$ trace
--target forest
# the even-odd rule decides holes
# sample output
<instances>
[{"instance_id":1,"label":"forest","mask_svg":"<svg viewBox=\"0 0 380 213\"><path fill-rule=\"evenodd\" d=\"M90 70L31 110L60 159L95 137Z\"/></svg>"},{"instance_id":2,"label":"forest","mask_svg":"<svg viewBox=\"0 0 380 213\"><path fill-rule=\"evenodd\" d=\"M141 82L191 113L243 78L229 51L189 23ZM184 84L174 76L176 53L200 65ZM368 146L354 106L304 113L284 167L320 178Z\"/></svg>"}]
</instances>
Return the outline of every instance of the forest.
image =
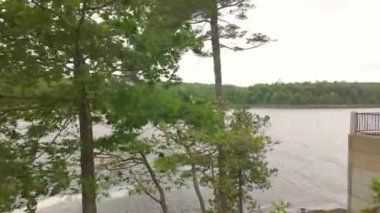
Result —
<instances>
[{"instance_id":1,"label":"forest","mask_svg":"<svg viewBox=\"0 0 380 213\"><path fill-rule=\"evenodd\" d=\"M284 83L262 84L257 84L247 87L241 87L230 85L223 85L224 98L230 103L239 105L284 106L332 106L373 106L380 105L380 83L323 82L305 82L301 83ZM213 95L214 89L213 85L193 83L184 83L171 89L181 96L192 96L193 98L205 101L213 99Z\"/></svg>"},{"instance_id":2,"label":"forest","mask_svg":"<svg viewBox=\"0 0 380 213\"><path fill-rule=\"evenodd\" d=\"M111 212L103 209L100 200L110 198L112 191L123 192L123 200L135 195L150 199L159 211L165 213L174 212L173 206L179 207L178 212L188 212L187 205L170 203L167 195L177 190L185 190L197 199L191 206L201 213L233 213L256 212L285 213L291 206L285 201L274 200L262 210L254 192L269 190L278 171L269 164L268 158L277 143L265 133L270 123L269 116L260 116L245 109L227 107L229 103L242 104L379 104L379 84L349 83L334 83L260 84L246 88L223 85L221 50L244 51L271 44L275 39L261 33L242 28L237 24L247 18L247 12L256 6L248 0L0 0L0 212L22 211L28 213L37 213L42 210L39 205L41 201L68 196L79 199L81 213ZM215 85L183 84L178 74L179 62L183 55L190 52L200 57L209 57L214 66L208 72L214 73ZM116 213L134 212L132 207L145 205L137 204L110 211ZM49 212L64 213L68 210L57 211L61 204L69 201L61 199L60 204L51 208ZM142 209L147 213L153 209Z\"/></svg>"},{"instance_id":3,"label":"forest","mask_svg":"<svg viewBox=\"0 0 380 213\"><path fill-rule=\"evenodd\" d=\"M186 205L168 202L168 194L182 188L198 200L191 206L203 213L216 212L220 213L247 212L260 207L255 201L254 190L268 190L271 186L271 179L278 171L267 163L267 155L276 143L264 132L270 120L243 110L227 110L223 93L221 49L225 48L235 51L257 48L272 41L268 36L257 32L250 32L224 19L225 14L232 15L237 21L248 18L245 13L255 5L247 0L21 0L0 0L0 205L0 212L22 211L28 213L35 213L42 210L39 203L52 197L79 196L81 207L73 212L91 213L107 212L99 202L113 191L123 192L125 200L136 194L151 200L157 209L164 213L173 212L173 205L181 212L187 212ZM206 100L195 100L181 95L168 89L174 84L182 84L177 73L181 56L190 51L201 57L211 57L215 68L209 71L215 74L214 97L209 96ZM144 209L144 203L110 210L115 213L136 212L133 207L140 206L139 212L148 212L154 209ZM284 212L288 205L280 201L265 211ZM68 211L53 207L48 212L62 213ZM238 39L245 41L243 46L236 46L232 41ZM211 49L206 47L205 43L211 43Z\"/></svg>"}]
</instances>

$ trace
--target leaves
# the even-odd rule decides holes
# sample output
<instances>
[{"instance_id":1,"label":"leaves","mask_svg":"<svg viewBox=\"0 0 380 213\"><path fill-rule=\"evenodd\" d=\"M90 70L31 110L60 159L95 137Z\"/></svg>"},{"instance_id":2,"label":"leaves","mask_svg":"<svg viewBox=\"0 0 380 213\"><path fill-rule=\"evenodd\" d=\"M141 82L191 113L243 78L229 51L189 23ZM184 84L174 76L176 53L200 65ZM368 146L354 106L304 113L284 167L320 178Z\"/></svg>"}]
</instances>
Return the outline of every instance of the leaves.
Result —
<instances>
[{"instance_id":1,"label":"leaves","mask_svg":"<svg viewBox=\"0 0 380 213\"><path fill-rule=\"evenodd\" d=\"M79 6L79 5L81 2L81 0L64 0L64 3L62 4L70 6L75 8L75 7Z\"/></svg>"},{"instance_id":2,"label":"leaves","mask_svg":"<svg viewBox=\"0 0 380 213\"><path fill-rule=\"evenodd\" d=\"M159 157L154 163L154 167L158 170L162 172L170 170L174 170L177 166L178 158L179 157L175 155L173 156L167 156Z\"/></svg>"},{"instance_id":3,"label":"leaves","mask_svg":"<svg viewBox=\"0 0 380 213\"><path fill-rule=\"evenodd\" d=\"M376 203L380 203L380 179L378 178L373 178L372 183L372 188L374 195L373 194L374 202Z\"/></svg>"},{"instance_id":4,"label":"leaves","mask_svg":"<svg viewBox=\"0 0 380 213\"><path fill-rule=\"evenodd\" d=\"M289 208L291 207L290 203L285 202L283 201L279 201L281 202L277 202L273 203L273 206L271 210L270 209L270 213L287 213Z\"/></svg>"},{"instance_id":5,"label":"leaves","mask_svg":"<svg viewBox=\"0 0 380 213\"><path fill-rule=\"evenodd\" d=\"M75 188L77 179L76 172L79 151L77 117L78 113L77 107L80 94L84 94L89 103L93 122L88 124L109 122L115 130L111 136L100 138L96 144L101 150L110 152L131 150L135 154L139 152L151 152L152 148L136 140L136 130L150 122L158 122L178 118L178 114L171 115L171 110L178 112L181 106L179 102L171 99L170 95L143 83L165 80L177 81L176 71L181 54L196 44L191 28L183 23L169 27L170 18L161 22L159 28L153 24L154 20L150 18L155 11L148 1L92 1L69 0L22 1L5 0L0 2L1 11L0 18L1 37L0 42L0 131L0 136L4 144L3 149L14 154L8 157L18 163L3 161L4 168L14 168L15 173L2 173L0 178L13 181L14 185L4 186L4 199L0 199L1 211L16 208L13 204L17 198L26 199L24 203L31 212L35 210L37 197L49 196ZM137 78L132 79L130 73L137 73ZM142 81L141 85L130 83L133 81ZM83 86L79 92L77 85ZM89 187L95 184L90 180Z\"/></svg>"},{"instance_id":6,"label":"leaves","mask_svg":"<svg viewBox=\"0 0 380 213\"><path fill-rule=\"evenodd\" d=\"M212 1L182 1L160 1L153 7L150 1L113 1L109 4L103 1L90 1L86 4L78 0L17 1L3 0L0 4L3 9L0 18L2 33L0 40L0 112L0 137L0 159L0 208L7 211L25 205L30 213L35 211L38 198L76 190L79 181L77 172L79 151L77 116L79 104L88 101L88 125L107 123L112 130L111 134L95 139L96 154L99 159L97 177L104 188L114 185L132 185L131 193L144 193L160 203L165 201L154 196L155 191L164 196L164 190L172 190L174 186L185 187L187 178L198 178L196 174L201 174L202 183L215 188L217 169L216 148L220 145L230 152L229 158L227 188L234 194L236 167L243 171L247 189L256 184L263 189L268 185L267 178L274 172L267 168L263 153L269 150L270 139L260 134L259 130L265 122L256 116L234 113L229 130L222 128L225 113L214 109L211 104L178 94L167 88L170 82L179 82L176 72L181 55L190 49L201 49L203 37L195 32L193 26L188 23L190 19L209 18ZM236 38L245 36L245 31L238 32L238 25L225 25L223 37ZM236 4L236 1L217 1L219 8L235 7L243 13L249 2ZM145 138L138 137L147 124L162 130L160 134ZM82 190L96 191L94 180L88 178L82 182ZM20 197L25 202L17 206ZM189 176L189 164L192 169Z\"/></svg>"},{"instance_id":7,"label":"leaves","mask_svg":"<svg viewBox=\"0 0 380 213\"><path fill-rule=\"evenodd\" d=\"M255 33L251 36L246 30L242 30L238 24L239 20L247 19L247 11L255 6L254 5L251 0L211 0L205 1L181 0L171 4L171 7L164 7L165 11L169 11L176 19L173 20L191 20L190 23L194 23L194 32L196 33L199 40L206 42L211 39L211 24L211 14L217 14L218 26L219 32L218 38L225 43L221 45L221 48L227 48L236 51L240 51L255 48L267 43L275 41L260 33ZM201 46L193 49L195 53L201 56L213 55L211 54L207 54L207 50L202 50ZM239 45L233 44L232 40L238 41ZM234 20L230 17L235 17Z\"/></svg>"}]
</instances>

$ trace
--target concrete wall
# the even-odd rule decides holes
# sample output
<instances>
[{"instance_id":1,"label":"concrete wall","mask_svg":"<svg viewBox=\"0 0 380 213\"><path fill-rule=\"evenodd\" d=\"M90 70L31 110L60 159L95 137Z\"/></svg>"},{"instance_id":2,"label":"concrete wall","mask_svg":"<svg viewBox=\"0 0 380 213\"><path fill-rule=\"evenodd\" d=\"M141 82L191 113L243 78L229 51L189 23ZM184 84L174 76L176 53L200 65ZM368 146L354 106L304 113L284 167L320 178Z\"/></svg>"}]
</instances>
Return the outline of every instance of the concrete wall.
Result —
<instances>
[{"instance_id":1,"label":"concrete wall","mask_svg":"<svg viewBox=\"0 0 380 213\"><path fill-rule=\"evenodd\" d=\"M373 205L373 193L371 189L372 178L376 177L380 177L380 136L374 136L358 134L350 134L349 137L348 170L348 206L349 212L354 213L360 213L361 209L369 207Z\"/></svg>"}]
</instances>

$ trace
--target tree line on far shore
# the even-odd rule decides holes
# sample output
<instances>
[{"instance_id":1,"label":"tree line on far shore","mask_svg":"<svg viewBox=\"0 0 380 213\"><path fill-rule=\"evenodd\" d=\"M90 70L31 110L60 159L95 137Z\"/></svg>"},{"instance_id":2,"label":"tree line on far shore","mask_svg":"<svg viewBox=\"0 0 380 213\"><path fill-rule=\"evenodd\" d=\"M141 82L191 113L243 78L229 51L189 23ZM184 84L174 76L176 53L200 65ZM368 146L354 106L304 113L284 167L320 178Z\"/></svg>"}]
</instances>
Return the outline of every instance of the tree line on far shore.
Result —
<instances>
[{"instance_id":1,"label":"tree line on far shore","mask_svg":"<svg viewBox=\"0 0 380 213\"><path fill-rule=\"evenodd\" d=\"M242 87L230 85L224 85L224 96L226 100L232 104L263 105L343 105L380 105L380 83L337 82L323 82L284 83L258 84L247 87ZM190 96L199 100L213 100L214 88L212 84L185 83L172 88L172 90L184 96Z\"/></svg>"}]
</instances>

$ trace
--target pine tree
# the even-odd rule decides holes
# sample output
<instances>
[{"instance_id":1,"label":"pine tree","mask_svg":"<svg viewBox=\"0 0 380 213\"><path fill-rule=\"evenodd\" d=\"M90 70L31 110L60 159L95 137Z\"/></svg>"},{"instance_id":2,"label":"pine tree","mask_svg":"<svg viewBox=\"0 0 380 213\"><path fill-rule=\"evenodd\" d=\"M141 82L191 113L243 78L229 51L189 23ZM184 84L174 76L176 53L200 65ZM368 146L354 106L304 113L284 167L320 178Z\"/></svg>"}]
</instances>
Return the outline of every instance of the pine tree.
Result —
<instances>
[{"instance_id":1,"label":"pine tree","mask_svg":"<svg viewBox=\"0 0 380 213\"><path fill-rule=\"evenodd\" d=\"M80 152L80 156L82 203L84 213L95 213L97 188L95 171L93 125L102 120L107 110L106 95L113 90L113 84L115 80L123 81L125 85L132 80L128 77L132 73L143 81L155 82L164 79L177 80L175 73L180 55L195 42L188 26L180 24L167 29L164 21L159 26L151 24L155 19L153 1L130 0L126 1L80 0L5 0L0 2L0 26L1 30L0 45L0 106L2 118L6 120L2 124L5 148L13 148L21 137L29 137L23 144L32 150L25 154L30 161L22 163L33 166L27 176L35 177L39 163L34 157L41 157L45 151L40 145L43 137L33 138L15 130L21 126L18 120L41 124L45 129L38 134L46 135L61 130L61 126L68 120L70 124L76 123L77 118L79 122L79 146L64 144L62 137L59 143L63 150L59 160L63 160L74 151ZM35 211L36 199L39 195L51 195L50 189L40 190L38 194L32 190L36 184L28 185L20 185L26 193L17 196L27 199L27 205L31 211ZM9 177L15 178L24 183L32 183L31 179L21 180L18 175ZM52 155L57 154L49 146L55 142L50 141L47 145ZM60 172L66 171L62 168L55 170ZM158 35L158 27L162 29ZM18 137L12 135L16 131ZM28 131L35 126L31 125Z\"/></svg>"}]
</instances>

